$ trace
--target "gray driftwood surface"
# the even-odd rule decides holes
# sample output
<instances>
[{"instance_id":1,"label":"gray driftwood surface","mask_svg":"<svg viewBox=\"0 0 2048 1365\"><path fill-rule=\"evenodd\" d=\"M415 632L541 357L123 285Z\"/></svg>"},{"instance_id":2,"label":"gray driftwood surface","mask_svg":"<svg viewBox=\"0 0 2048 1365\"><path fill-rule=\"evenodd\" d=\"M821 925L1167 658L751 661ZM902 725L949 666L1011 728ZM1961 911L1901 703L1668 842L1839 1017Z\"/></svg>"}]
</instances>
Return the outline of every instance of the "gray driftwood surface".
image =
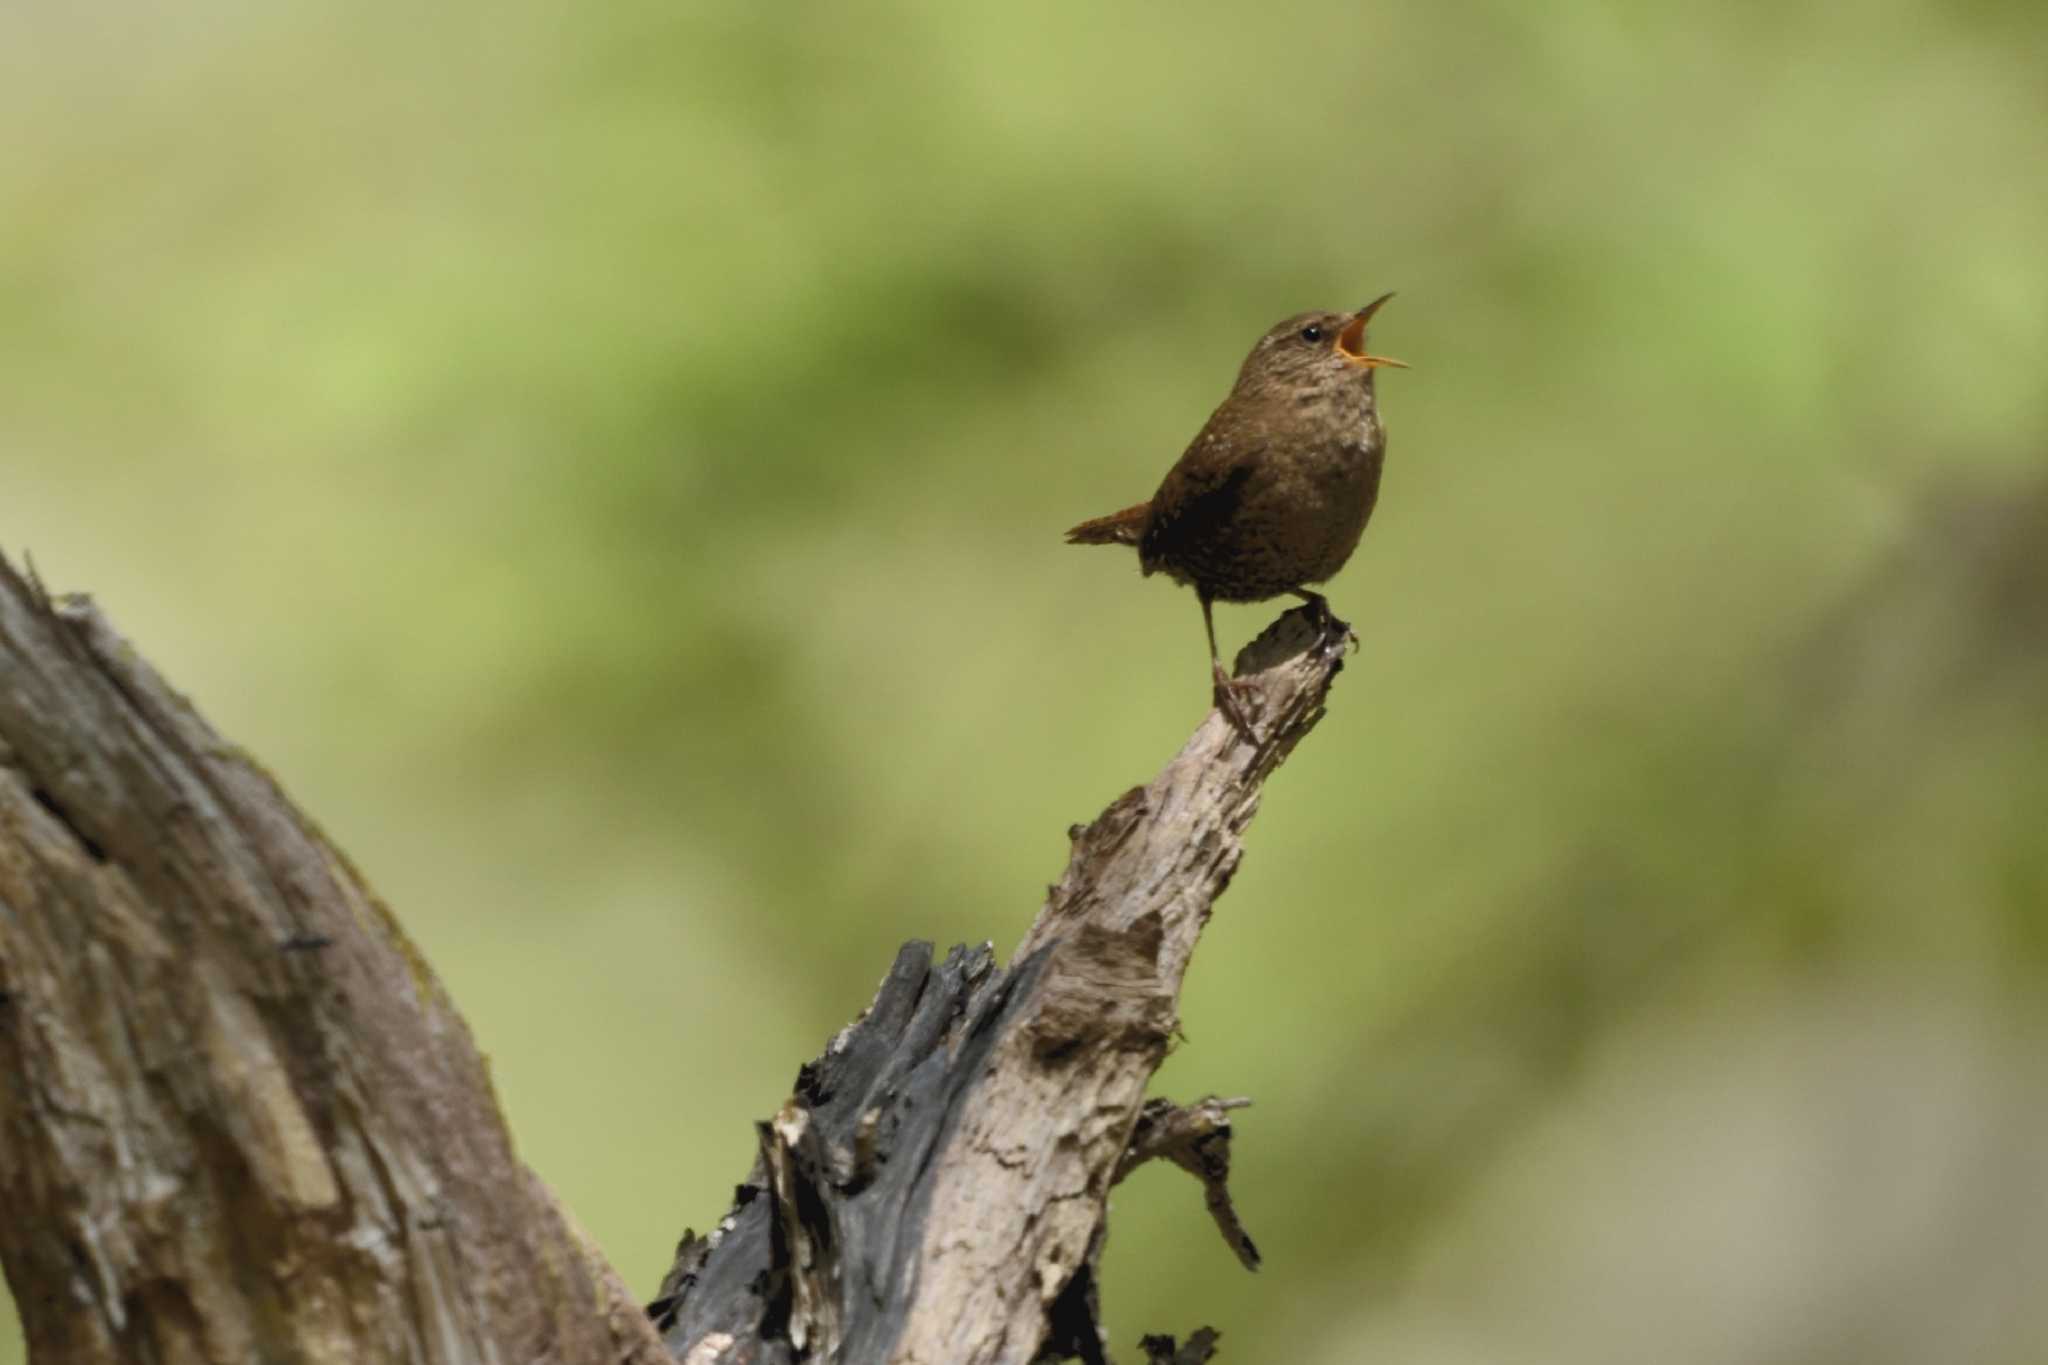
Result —
<instances>
[{"instance_id":1,"label":"gray driftwood surface","mask_svg":"<svg viewBox=\"0 0 2048 1365\"><path fill-rule=\"evenodd\" d=\"M759 1157L726 1217L706 1238L686 1235L656 1300L644 1310L515 1152L470 1033L389 910L258 765L222 740L83 599L56 600L0 562L0 1256L36 1362L689 1362L694 1365L821 1361L939 1365L1109 1358L1097 1328L1095 1275L1110 1188L1142 1160L1167 1159L1194 1174L1224 1240L1248 1267L1258 1259L1227 1194L1231 1099L1178 1106L1143 1094L1175 1031L1178 990L1202 925L1235 869L1263 781L1320 717L1345 644L1291 611L1240 656L1255 732L1244 736L1213 711L1165 771L1074 830L1071 862L1006 967L989 951L905 945L868 1010L800 1072L793 1096L759 1128ZM1214 1332L1140 1342L1148 1362L1208 1360Z\"/></svg>"}]
</instances>

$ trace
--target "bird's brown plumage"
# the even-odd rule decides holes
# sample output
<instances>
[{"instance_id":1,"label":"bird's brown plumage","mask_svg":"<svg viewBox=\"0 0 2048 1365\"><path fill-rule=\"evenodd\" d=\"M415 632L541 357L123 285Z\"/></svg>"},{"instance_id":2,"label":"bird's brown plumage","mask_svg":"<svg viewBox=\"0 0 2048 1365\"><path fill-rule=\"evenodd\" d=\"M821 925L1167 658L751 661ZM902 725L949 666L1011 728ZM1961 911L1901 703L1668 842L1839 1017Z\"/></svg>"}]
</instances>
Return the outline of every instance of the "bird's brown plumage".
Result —
<instances>
[{"instance_id":1,"label":"bird's brown plumage","mask_svg":"<svg viewBox=\"0 0 2048 1365\"><path fill-rule=\"evenodd\" d=\"M1398 363L1365 353L1365 326L1385 297L1353 313L1306 312L1270 328L1247 356L1232 390L1168 473L1151 500L1071 528L1070 543L1136 545L1144 573L1161 572L1196 589L1207 619L1212 600L1254 602L1290 592L1321 604L1310 588L1339 572L1354 550L1376 506L1385 447L1374 391L1374 369ZM1222 680L1210 627L1212 665Z\"/></svg>"},{"instance_id":2,"label":"bird's brown plumage","mask_svg":"<svg viewBox=\"0 0 2048 1365\"><path fill-rule=\"evenodd\" d=\"M1151 503L1136 504L1105 516L1089 520L1070 528L1065 535L1069 544L1122 544L1135 546L1139 543Z\"/></svg>"}]
</instances>

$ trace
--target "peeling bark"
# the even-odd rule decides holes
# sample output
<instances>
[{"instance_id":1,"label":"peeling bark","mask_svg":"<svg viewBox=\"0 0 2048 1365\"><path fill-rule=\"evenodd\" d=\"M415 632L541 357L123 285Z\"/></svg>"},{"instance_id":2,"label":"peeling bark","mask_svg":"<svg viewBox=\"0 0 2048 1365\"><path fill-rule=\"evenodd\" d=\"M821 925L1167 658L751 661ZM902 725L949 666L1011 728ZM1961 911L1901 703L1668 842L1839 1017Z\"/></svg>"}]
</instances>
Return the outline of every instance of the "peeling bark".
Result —
<instances>
[{"instance_id":1,"label":"peeling bark","mask_svg":"<svg viewBox=\"0 0 2048 1365\"><path fill-rule=\"evenodd\" d=\"M1146 1101L1114 1177L1119 1182L1140 1164L1155 1159L1167 1160L1196 1177L1203 1185L1206 1205L1224 1240L1247 1270L1258 1270L1262 1258L1240 1221L1228 1189L1232 1127L1227 1113L1251 1105L1249 1098L1223 1099L1211 1096L1185 1108L1157 1098Z\"/></svg>"},{"instance_id":2,"label":"peeling bark","mask_svg":"<svg viewBox=\"0 0 2048 1365\"><path fill-rule=\"evenodd\" d=\"M1219 1335L1213 1329L1203 1328L1192 1333L1186 1344L1177 1346L1175 1339L1169 1336L1146 1336L1139 1345L1146 1353L1147 1365L1203 1365L1215 1355L1215 1344Z\"/></svg>"},{"instance_id":3,"label":"peeling bark","mask_svg":"<svg viewBox=\"0 0 2048 1365\"><path fill-rule=\"evenodd\" d=\"M790 1101L758 1129L759 1156L726 1218L705 1238L686 1234L658 1297L644 1312L514 1151L474 1042L433 974L365 883L255 763L222 741L82 599L55 601L0 562L0 1200L0 1255L36 1362L627 1362L1002 1365L1069 1359L1103 1365L1096 1276L1109 1188L1144 1159L1170 1159L1201 1178L1212 1215L1245 1265L1257 1262L1227 1194L1230 1100L1177 1107L1142 1095L1177 1029L1177 993L1202 925L1236 868L1264 780L1317 721L1348 638L1290 611L1239 657L1248 734L1213 713L1163 773L1072 833L1071 861L1007 968L989 950L905 945L868 1010L800 1073ZM1207 1361L1216 1335L1202 1328L1183 1347L1162 1336L1140 1343L1148 1360Z\"/></svg>"},{"instance_id":4,"label":"peeling bark","mask_svg":"<svg viewBox=\"0 0 2048 1365\"><path fill-rule=\"evenodd\" d=\"M794 1096L762 1134L763 1154L727 1217L707 1239L687 1235L652 1311L671 1350L686 1361L775 1363L799 1360L807 1344L837 1340L840 1361L925 1365L1021 1365L1049 1359L1108 1360L1097 1327L1095 1279L1109 1188L1140 1161L1161 1156L1197 1174L1224 1238L1249 1268L1258 1258L1228 1198L1228 1111L1246 1102L1210 1099L1184 1109L1142 1096L1177 1027L1176 998L1200 930L1236 868L1263 781L1319 719L1349 634L1324 634L1306 609L1287 613L1237 660L1254 720L1248 737L1214 712L1157 779L1120 797L1094 823L1073 828L1070 863L1007 968L997 969L986 945L934 964L929 944L907 944L868 1011L799 1076ZM1203 1329L1177 1350L1166 1337L1142 1345L1152 1359L1208 1360L1216 1337Z\"/></svg>"},{"instance_id":5,"label":"peeling bark","mask_svg":"<svg viewBox=\"0 0 2048 1365\"><path fill-rule=\"evenodd\" d=\"M620 1281L516 1156L473 1041L432 972L355 871L253 762L229 746L81 599L57 602L0 563L0 1204L0 1254L35 1362L654 1362L668 1358Z\"/></svg>"}]
</instances>

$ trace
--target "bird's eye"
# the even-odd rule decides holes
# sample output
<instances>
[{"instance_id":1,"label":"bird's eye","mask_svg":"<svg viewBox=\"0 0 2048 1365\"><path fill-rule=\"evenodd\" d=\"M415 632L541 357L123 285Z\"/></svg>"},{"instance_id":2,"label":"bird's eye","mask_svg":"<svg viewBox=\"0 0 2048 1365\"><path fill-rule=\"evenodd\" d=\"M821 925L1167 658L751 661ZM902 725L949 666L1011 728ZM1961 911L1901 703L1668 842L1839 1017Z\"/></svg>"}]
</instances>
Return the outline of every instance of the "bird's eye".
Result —
<instances>
[{"instance_id":1,"label":"bird's eye","mask_svg":"<svg viewBox=\"0 0 2048 1365\"><path fill-rule=\"evenodd\" d=\"M1310 324L1302 329L1299 335L1303 341L1313 344L1322 340L1324 335L1323 328L1318 324Z\"/></svg>"}]
</instances>

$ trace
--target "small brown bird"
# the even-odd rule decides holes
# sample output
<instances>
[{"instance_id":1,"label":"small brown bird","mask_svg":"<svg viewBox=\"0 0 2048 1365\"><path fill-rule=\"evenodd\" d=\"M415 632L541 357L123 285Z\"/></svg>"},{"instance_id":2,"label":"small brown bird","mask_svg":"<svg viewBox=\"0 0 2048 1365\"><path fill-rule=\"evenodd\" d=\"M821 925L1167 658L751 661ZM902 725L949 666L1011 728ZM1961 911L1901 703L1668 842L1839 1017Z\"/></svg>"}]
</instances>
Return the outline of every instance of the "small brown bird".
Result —
<instances>
[{"instance_id":1,"label":"small brown bird","mask_svg":"<svg viewBox=\"0 0 2048 1365\"><path fill-rule=\"evenodd\" d=\"M1367 354L1364 331L1389 294L1352 313L1309 312L1279 322L1252 347L1229 394L1167 475L1151 500L1071 528L1068 543L1135 545L1144 574L1162 572L1196 590L1204 612L1217 705L1242 729L1247 728L1216 649L1212 602L1255 602L1286 593L1303 598L1331 627L1339 627L1324 597L1308 588L1337 574L1352 554L1376 505L1386 438L1376 408L1373 371L1405 362Z\"/></svg>"}]
</instances>

